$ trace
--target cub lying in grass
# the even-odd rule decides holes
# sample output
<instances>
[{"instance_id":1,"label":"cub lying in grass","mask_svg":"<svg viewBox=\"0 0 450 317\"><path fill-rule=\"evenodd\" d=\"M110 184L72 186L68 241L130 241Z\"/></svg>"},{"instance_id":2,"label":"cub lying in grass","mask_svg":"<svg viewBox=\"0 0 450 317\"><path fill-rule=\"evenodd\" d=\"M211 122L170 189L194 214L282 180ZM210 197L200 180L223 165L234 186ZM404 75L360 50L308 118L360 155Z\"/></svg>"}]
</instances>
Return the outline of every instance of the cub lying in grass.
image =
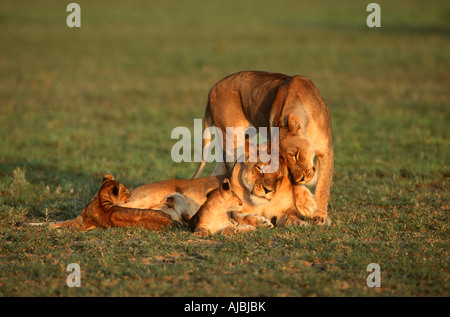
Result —
<instances>
[{"instance_id":1,"label":"cub lying in grass","mask_svg":"<svg viewBox=\"0 0 450 317\"><path fill-rule=\"evenodd\" d=\"M127 202L132 193L120 182L114 180L114 177L110 174L104 174L102 185L99 191L92 199L76 219L59 222L51 225L52 228L67 227L76 227L82 230L89 230L94 228L117 227L140 226L150 230L160 230L167 226L172 226L176 223L171 220L170 216L161 211L145 209L137 209L118 206L116 204Z\"/></svg>"},{"instance_id":2,"label":"cub lying in grass","mask_svg":"<svg viewBox=\"0 0 450 317\"><path fill-rule=\"evenodd\" d=\"M253 220L246 219L250 217L264 219L260 223L270 227L274 227L269 221L262 217L256 215L248 214L240 216L238 212L243 209L243 202L231 189L231 185L229 180L225 178L221 187L214 190L207 194L207 200L200 208L196 214L189 220L189 229L194 232L194 234L200 237L205 237L219 233L230 235L234 234L236 232L243 232L255 230L259 220ZM240 221L237 223L236 221L232 221L227 212L233 212ZM254 225L245 223L246 221L253 222Z\"/></svg>"}]
</instances>

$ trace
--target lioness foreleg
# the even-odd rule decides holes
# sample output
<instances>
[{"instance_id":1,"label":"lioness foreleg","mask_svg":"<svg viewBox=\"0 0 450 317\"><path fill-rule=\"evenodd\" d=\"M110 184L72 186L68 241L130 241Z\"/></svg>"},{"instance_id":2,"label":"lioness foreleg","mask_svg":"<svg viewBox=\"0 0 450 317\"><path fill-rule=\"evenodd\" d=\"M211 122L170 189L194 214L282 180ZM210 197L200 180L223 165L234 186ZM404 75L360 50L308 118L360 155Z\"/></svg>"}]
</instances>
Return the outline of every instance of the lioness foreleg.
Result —
<instances>
[{"instance_id":1,"label":"lioness foreleg","mask_svg":"<svg viewBox=\"0 0 450 317\"><path fill-rule=\"evenodd\" d=\"M295 185L293 186L295 206L300 214L301 215L307 218L312 218L316 215L317 211L317 205L314 196L311 192L306 186L302 185Z\"/></svg>"},{"instance_id":2,"label":"lioness foreleg","mask_svg":"<svg viewBox=\"0 0 450 317\"><path fill-rule=\"evenodd\" d=\"M315 200L317 204L317 213L314 218L315 222L320 225L329 225L331 222L328 216L327 210L330 193L331 184L333 175L334 165L334 152L332 148L331 148L326 155L316 158L321 161L319 161L319 168L320 166L319 176L315 192Z\"/></svg>"}]
</instances>

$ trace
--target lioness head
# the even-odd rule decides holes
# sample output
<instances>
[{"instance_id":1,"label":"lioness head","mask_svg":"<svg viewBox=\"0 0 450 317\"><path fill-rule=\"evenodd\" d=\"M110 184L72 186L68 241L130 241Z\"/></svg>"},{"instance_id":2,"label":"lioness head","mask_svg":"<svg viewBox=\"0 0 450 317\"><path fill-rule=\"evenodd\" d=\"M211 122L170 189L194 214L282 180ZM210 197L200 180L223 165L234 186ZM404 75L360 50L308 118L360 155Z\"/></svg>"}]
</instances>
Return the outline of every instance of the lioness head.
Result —
<instances>
[{"instance_id":1,"label":"lioness head","mask_svg":"<svg viewBox=\"0 0 450 317\"><path fill-rule=\"evenodd\" d=\"M280 153L285 157L287 166L289 171L292 183L297 184L308 184L314 177L315 170L314 165L314 146L309 138L308 138L302 133L299 122L296 116L292 114L289 114L287 125L281 127L279 137Z\"/></svg>"},{"instance_id":2,"label":"lioness head","mask_svg":"<svg viewBox=\"0 0 450 317\"><path fill-rule=\"evenodd\" d=\"M259 159L255 162L250 162L248 159L243 166L242 178L242 183L249 192L252 201L257 204L264 204L271 200L275 195L279 186L280 186L287 171L284 158L280 156L278 168L275 172L267 172L270 162L263 162Z\"/></svg>"}]
</instances>

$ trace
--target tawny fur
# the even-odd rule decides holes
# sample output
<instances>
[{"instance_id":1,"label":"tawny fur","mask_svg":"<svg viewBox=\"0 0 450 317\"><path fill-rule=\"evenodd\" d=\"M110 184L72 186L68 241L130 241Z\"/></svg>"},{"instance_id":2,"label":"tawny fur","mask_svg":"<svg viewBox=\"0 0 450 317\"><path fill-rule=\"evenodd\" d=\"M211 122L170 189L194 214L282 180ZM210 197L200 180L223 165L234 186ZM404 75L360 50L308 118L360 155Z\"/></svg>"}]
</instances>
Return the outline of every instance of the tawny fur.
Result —
<instances>
[{"instance_id":1,"label":"tawny fur","mask_svg":"<svg viewBox=\"0 0 450 317\"><path fill-rule=\"evenodd\" d=\"M170 216L161 211L155 210L150 210L127 208L116 205L127 201L131 195L130 191L122 184L114 179L111 174L105 174L101 188L98 192L87 205L76 219L59 222L50 226L54 228L65 227L76 227L82 230L89 230L95 228L117 227L140 226L150 230L160 230L166 226L170 227L174 224Z\"/></svg>"},{"instance_id":2,"label":"tawny fur","mask_svg":"<svg viewBox=\"0 0 450 317\"><path fill-rule=\"evenodd\" d=\"M304 224L299 217L299 213L289 213L289 217L293 219L288 222L282 221L284 213L293 208L295 211L293 186L289 180L289 175L284 157L280 155L280 163L276 172L272 173L262 173L263 168L271 163L262 163L259 159L255 162L244 161L236 163L229 177L232 191L243 201L243 209L239 214L233 213L237 217L236 221L246 224L251 220L265 224L264 217L277 226L283 226L287 224ZM185 198L184 209L178 208L171 211L172 220L182 221L184 217L189 220L207 200L207 193L220 187L226 176L221 176L182 180L167 180L139 187L134 189L129 200L118 205L125 207L136 208L160 209L160 205L164 203L165 197L176 193ZM309 212L314 213L316 207L313 195L305 196L306 201L296 202L313 209ZM242 217L241 213L247 215ZM248 157L248 150L245 155Z\"/></svg>"},{"instance_id":3,"label":"tawny fur","mask_svg":"<svg viewBox=\"0 0 450 317\"><path fill-rule=\"evenodd\" d=\"M243 205L241 199L231 190L231 186L228 179L225 179L221 187L214 190L207 195L207 199L196 214L191 219L189 223L189 229L198 236L207 236L219 233L230 234L234 233L234 229L230 218L227 212L238 211L242 210Z\"/></svg>"},{"instance_id":4,"label":"tawny fur","mask_svg":"<svg viewBox=\"0 0 450 317\"><path fill-rule=\"evenodd\" d=\"M317 207L317 212L310 208L301 208L302 202L294 201L298 211L304 216L310 218L314 217L319 224L327 223L327 207L329 198L334 166L334 154L332 142L332 129L329 111L315 85L308 79L302 76L288 76L283 74L252 71L243 71L229 76L218 82L210 91L204 119L204 129L214 126L222 130L223 144L226 144L226 127L241 128L245 130L252 125L257 129L261 127L280 127L280 153L285 156L292 183L296 185L312 184L316 179L315 199ZM231 171L234 163L218 163L211 175L219 175ZM206 163L202 160L193 178L199 177ZM205 138L203 148L212 140ZM302 187L294 187L294 191L304 191ZM314 165L314 155L317 159ZM295 195L302 196L302 192Z\"/></svg>"}]
</instances>

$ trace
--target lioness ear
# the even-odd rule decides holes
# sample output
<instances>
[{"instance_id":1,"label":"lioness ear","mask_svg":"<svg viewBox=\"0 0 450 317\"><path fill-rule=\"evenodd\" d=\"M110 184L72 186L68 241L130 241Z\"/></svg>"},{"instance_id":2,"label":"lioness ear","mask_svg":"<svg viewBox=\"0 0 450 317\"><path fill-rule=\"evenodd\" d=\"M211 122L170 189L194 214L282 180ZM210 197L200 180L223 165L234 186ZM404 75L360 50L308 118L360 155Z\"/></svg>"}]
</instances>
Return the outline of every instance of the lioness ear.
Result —
<instances>
[{"instance_id":1,"label":"lioness ear","mask_svg":"<svg viewBox=\"0 0 450 317\"><path fill-rule=\"evenodd\" d=\"M297 118L294 114L290 114L288 117L288 127L290 132L296 132L300 130L300 124Z\"/></svg>"},{"instance_id":2,"label":"lioness ear","mask_svg":"<svg viewBox=\"0 0 450 317\"><path fill-rule=\"evenodd\" d=\"M114 178L111 174L107 173L108 174L104 174L103 178L102 183L106 183L105 182L110 180L114 180Z\"/></svg>"},{"instance_id":3,"label":"lioness ear","mask_svg":"<svg viewBox=\"0 0 450 317\"><path fill-rule=\"evenodd\" d=\"M222 184L222 190L227 191L229 191L231 188L230 183L228 178L225 178Z\"/></svg>"}]
</instances>

